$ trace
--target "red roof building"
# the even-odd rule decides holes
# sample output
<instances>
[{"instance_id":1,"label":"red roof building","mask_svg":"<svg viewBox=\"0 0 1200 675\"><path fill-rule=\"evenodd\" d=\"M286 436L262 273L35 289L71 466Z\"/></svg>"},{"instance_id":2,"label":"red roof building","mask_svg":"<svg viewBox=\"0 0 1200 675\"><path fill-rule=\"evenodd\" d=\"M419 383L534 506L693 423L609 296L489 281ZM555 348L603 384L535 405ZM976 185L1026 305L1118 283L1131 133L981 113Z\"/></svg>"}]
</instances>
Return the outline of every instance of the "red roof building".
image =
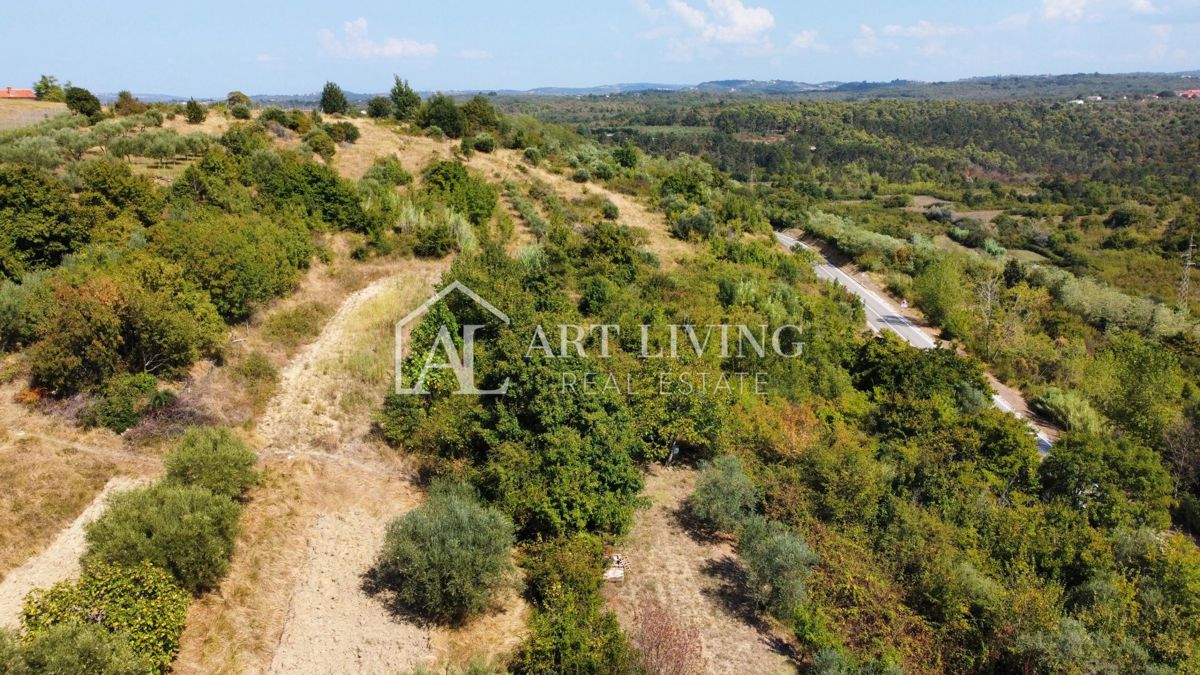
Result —
<instances>
[{"instance_id":1,"label":"red roof building","mask_svg":"<svg viewBox=\"0 0 1200 675\"><path fill-rule=\"evenodd\" d=\"M0 99L36 99L36 96L32 90L28 89L15 89L11 87L6 87L0 91Z\"/></svg>"},{"instance_id":2,"label":"red roof building","mask_svg":"<svg viewBox=\"0 0 1200 675\"><path fill-rule=\"evenodd\" d=\"M1200 90L1196 89L1186 90L1178 91L1177 94L1180 97L1191 99L1200 98Z\"/></svg>"}]
</instances>

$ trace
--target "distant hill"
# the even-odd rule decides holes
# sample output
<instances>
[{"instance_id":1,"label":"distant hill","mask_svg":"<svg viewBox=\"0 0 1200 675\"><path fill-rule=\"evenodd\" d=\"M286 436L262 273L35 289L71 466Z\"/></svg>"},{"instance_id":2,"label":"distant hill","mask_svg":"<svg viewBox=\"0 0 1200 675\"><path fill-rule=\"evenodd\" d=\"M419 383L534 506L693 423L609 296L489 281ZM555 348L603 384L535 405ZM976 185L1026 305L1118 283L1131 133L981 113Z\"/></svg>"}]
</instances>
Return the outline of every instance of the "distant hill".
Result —
<instances>
[{"instance_id":1,"label":"distant hill","mask_svg":"<svg viewBox=\"0 0 1200 675\"><path fill-rule=\"evenodd\" d=\"M707 81L696 84L677 84L642 82L610 84L584 87L540 87L526 90L498 89L442 90L447 94L458 97L482 95L512 97L580 97L642 95L668 95L678 92L691 92L702 95L765 96L836 98L840 99L881 98L945 99L1066 98L1095 95L1110 97L1125 95L1143 95L1199 86L1200 69L1173 73L1132 73L1114 74L1086 73L1051 75L1002 75L974 77L951 81L933 82L900 79L889 81L824 81L817 83L787 80L728 79ZM289 107L313 107L319 99L319 92L296 94L261 94L250 97L259 104ZM135 94L142 100L152 102L176 102L188 100L186 96L163 94ZM346 95L352 104L365 106L366 101L387 92L361 93L346 91ZM96 95L106 104L116 99L115 92ZM434 91L421 91L422 96L429 96Z\"/></svg>"}]
</instances>

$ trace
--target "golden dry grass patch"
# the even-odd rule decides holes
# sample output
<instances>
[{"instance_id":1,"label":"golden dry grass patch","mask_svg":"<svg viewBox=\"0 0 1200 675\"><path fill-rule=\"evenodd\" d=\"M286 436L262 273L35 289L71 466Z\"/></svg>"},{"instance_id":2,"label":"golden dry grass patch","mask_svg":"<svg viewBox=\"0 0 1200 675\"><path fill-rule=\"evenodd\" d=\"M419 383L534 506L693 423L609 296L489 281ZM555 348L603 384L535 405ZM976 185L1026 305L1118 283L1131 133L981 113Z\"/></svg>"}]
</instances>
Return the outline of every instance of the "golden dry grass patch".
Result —
<instances>
[{"instance_id":1,"label":"golden dry grass patch","mask_svg":"<svg viewBox=\"0 0 1200 675\"><path fill-rule=\"evenodd\" d=\"M6 130L31 125L68 112L66 105L61 103L31 100L0 99L0 130Z\"/></svg>"},{"instance_id":2,"label":"golden dry grass patch","mask_svg":"<svg viewBox=\"0 0 1200 675\"><path fill-rule=\"evenodd\" d=\"M55 445L33 437L11 437L7 440L0 440L0 577L40 551L93 500L108 480L124 468L115 461L89 456L73 448Z\"/></svg>"}]
</instances>

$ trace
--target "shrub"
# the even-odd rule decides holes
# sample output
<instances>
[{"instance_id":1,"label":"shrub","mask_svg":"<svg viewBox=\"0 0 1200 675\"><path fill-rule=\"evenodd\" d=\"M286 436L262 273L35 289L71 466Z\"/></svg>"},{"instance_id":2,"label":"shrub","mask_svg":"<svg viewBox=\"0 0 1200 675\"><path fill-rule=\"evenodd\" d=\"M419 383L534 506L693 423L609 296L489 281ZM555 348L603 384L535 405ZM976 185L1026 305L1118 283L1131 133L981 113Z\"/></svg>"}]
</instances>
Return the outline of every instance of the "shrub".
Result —
<instances>
[{"instance_id":1,"label":"shrub","mask_svg":"<svg viewBox=\"0 0 1200 675\"><path fill-rule=\"evenodd\" d=\"M790 620L803 603L806 595L805 583L811 568L818 560L817 556L804 541L781 523L756 516L748 519L742 533L739 550L747 569L747 584L750 594L762 608L781 620Z\"/></svg>"},{"instance_id":2,"label":"shrub","mask_svg":"<svg viewBox=\"0 0 1200 675\"><path fill-rule=\"evenodd\" d=\"M126 116L145 113L148 108L147 104L139 100L130 91L124 90L118 93L117 99L113 105L113 112L120 116Z\"/></svg>"},{"instance_id":3,"label":"shrub","mask_svg":"<svg viewBox=\"0 0 1200 675\"><path fill-rule=\"evenodd\" d=\"M570 536L563 536L527 545L524 549L521 564L526 573L527 593L531 601L539 605L545 604L564 589L581 594L592 594L598 591L604 581L602 575L607 563L603 542L598 536L585 532L580 532Z\"/></svg>"},{"instance_id":4,"label":"shrub","mask_svg":"<svg viewBox=\"0 0 1200 675\"><path fill-rule=\"evenodd\" d=\"M123 635L112 633L97 625L71 622L58 625L33 635L22 645L14 638L0 637L0 672L15 675L50 673L69 675L86 673L90 675L141 675L159 670L147 660L135 654Z\"/></svg>"},{"instance_id":5,"label":"shrub","mask_svg":"<svg viewBox=\"0 0 1200 675\"><path fill-rule=\"evenodd\" d=\"M498 196L496 190L485 181L470 174L462 163L451 161L439 161L427 168L424 175L426 191L447 206L467 217L473 225L480 225L490 218L497 204Z\"/></svg>"},{"instance_id":6,"label":"shrub","mask_svg":"<svg viewBox=\"0 0 1200 675\"><path fill-rule=\"evenodd\" d=\"M394 108L392 102L388 97L380 96L375 96L368 101L367 108L367 113L369 117L378 119L392 116Z\"/></svg>"},{"instance_id":7,"label":"shrub","mask_svg":"<svg viewBox=\"0 0 1200 675\"><path fill-rule=\"evenodd\" d=\"M87 550L83 558L85 565L100 563L131 566L147 561L170 572L181 586L193 594L214 587L227 571L236 535L240 507L229 499L201 487L160 484L115 495L111 498L108 510L86 528Z\"/></svg>"},{"instance_id":8,"label":"shrub","mask_svg":"<svg viewBox=\"0 0 1200 675\"><path fill-rule=\"evenodd\" d=\"M251 111L248 105L239 103L231 106L230 111L231 115L236 119L243 120L247 120L251 119L252 115Z\"/></svg>"},{"instance_id":9,"label":"shrub","mask_svg":"<svg viewBox=\"0 0 1200 675\"><path fill-rule=\"evenodd\" d=\"M719 532L736 532L754 512L758 502L758 493L752 482L743 472L739 458L726 454L705 465L697 481L696 487L688 502L690 511L702 526Z\"/></svg>"},{"instance_id":10,"label":"shrub","mask_svg":"<svg viewBox=\"0 0 1200 675\"><path fill-rule=\"evenodd\" d=\"M303 223L278 223L260 216L243 217L221 215L160 224L151 231L152 249L178 263L189 279L208 292L218 312L228 320L241 320L248 316L253 305L277 296L293 288L299 277L299 270L308 266L312 253L311 239Z\"/></svg>"},{"instance_id":11,"label":"shrub","mask_svg":"<svg viewBox=\"0 0 1200 675\"><path fill-rule=\"evenodd\" d=\"M237 499L257 481L258 476L254 468L257 455L226 427L199 427L190 429L186 432L176 447L165 459L166 483L206 488L215 494Z\"/></svg>"},{"instance_id":12,"label":"shrub","mask_svg":"<svg viewBox=\"0 0 1200 675\"><path fill-rule=\"evenodd\" d=\"M200 124L207 118L207 109L193 99L189 99L185 106L185 118L189 124Z\"/></svg>"},{"instance_id":13,"label":"shrub","mask_svg":"<svg viewBox=\"0 0 1200 675\"><path fill-rule=\"evenodd\" d=\"M372 579L378 589L390 591L397 603L434 620L456 622L486 609L498 593L512 583L511 549L513 544L513 524L509 518L493 508L481 505L463 486L435 485L426 504L398 518L389 524L384 546L371 573Z\"/></svg>"},{"instance_id":14,"label":"shrub","mask_svg":"<svg viewBox=\"0 0 1200 675\"><path fill-rule=\"evenodd\" d=\"M581 673L637 673L637 660L614 614L604 608L603 601L595 594L581 594L557 592L531 619L529 636L510 666L511 672L518 674Z\"/></svg>"},{"instance_id":15,"label":"shrub","mask_svg":"<svg viewBox=\"0 0 1200 675\"><path fill-rule=\"evenodd\" d=\"M327 163L331 161L336 151L336 145L333 139L326 132L319 130L314 130L304 135L304 141L312 151L323 158Z\"/></svg>"},{"instance_id":16,"label":"shrub","mask_svg":"<svg viewBox=\"0 0 1200 675\"><path fill-rule=\"evenodd\" d=\"M288 115L284 110L276 106L270 106L263 109L259 117L260 121L265 122L272 122L288 128Z\"/></svg>"},{"instance_id":17,"label":"shrub","mask_svg":"<svg viewBox=\"0 0 1200 675\"><path fill-rule=\"evenodd\" d=\"M94 634L83 636L67 630L63 626L97 624L111 634L123 637L132 653L159 671L167 671L177 651L190 599L187 593L176 584L168 573L147 563L119 567L91 561L76 582L59 582L47 590L35 590L26 597L22 613L23 626L33 640L73 636L94 645L99 644ZM120 647L109 642L109 655L120 655ZM93 672L89 671L45 671L50 672Z\"/></svg>"},{"instance_id":18,"label":"shrub","mask_svg":"<svg viewBox=\"0 0 1200 675\"><path fill-rule=\"evenodd\" d=\"M446 222L440 221L420 223L413 227L411 231L416 240L413 247L413 251L417 256L425 258L440 258L448 254L454 249L456 243L454 233Z\"/></svg>"},{"instance_id":19,"label":"shrub","mask_svg":"<svg viewBox=\"0 0 1200 675\"><path fill-rule=\"evenodd\" d=\"M601 206L601 214L604 219L616 221L619 217L619 210L615 203L614 204L611 200L605 199Z\"/></svg>"},{"instance_id":20,"label":"shrub","mask_svg":"<svg viewBox=\"0 0 1200 675\"><path fill-rule=\"evenodd\" d=\"M115 432L120 433L137 424L143 412L154 404L163 400L157 396L157 382L153 376L147 373L121 374L110 379L104 384L100 396L87 413L85 421L91 425L102 426Z\"/></svg>"},{"instance_id":21,"label":"shrub","mask_svg":"<svg viewBox=\"0 0 1200 675\"><path fill-rule=\"evenodd\" d=\"M1067 391L1053 387L1048 387L1034 397L1031 403L1033 408L1062 429L1069 431L1078 431L1086 433L1100 433L1103 428L1103 421L1100 415L1091 405L1086 398L1074 391Z\"/></svg>"},{"instance_id":22,"label":"shrub","mask_svg":"<svg viewBox=\"0 0 1200 675\"><path fill-rule=\"evenodd\" d=\"M523 156L526 161L535 166L539 164L543 158L542 153L538 148L534 147L524 149Z\"/></svg>"},{"instance_id":23,"label":"shrub","mask_svg":"<svg viewBox=\"0 0 1200 675\"><path fill-rule=\"evenodd\" d=\"M377 157L372 165L364 174L363 178L378 181L387 185L396 186L410 184L413 180L412 174L405 170L398 158L391 156Z\"/></svg>"},{"instance_id":24,"label":"shrub","mask_svg":"<svg viewBox=\"0 0 1200 675\"><path fill-rule=\"evenodd\" d=\"M356 142L360 138L361 133L358 127L350 121L340 121L330 124L324 125L324 130L334 142L339 143L345 142L350 143Z\"/></svg>"},{"instance_id":25,"label":"shrub","mask_svg":"<svg viewBox=\"0 0 1200 675\"><path fill-rule=\"evenodd\" d=\"M574 172L572 176L572 180L579 183L584 183L591 179L591 172L585 167L579 167Z\"/></svg>"},{"instance_id":26,"label":"shrub","mask_svg":"<svg viewBox=\"0 0 1200 675\"><path fill-rule=\"evenodd\" d=\"M486 153L490 153L494 151L496 146L496 142L493 136L488 133L481 133L475 137L473 145L474 149L480 152Z\"/></svg>"}]
</instances>

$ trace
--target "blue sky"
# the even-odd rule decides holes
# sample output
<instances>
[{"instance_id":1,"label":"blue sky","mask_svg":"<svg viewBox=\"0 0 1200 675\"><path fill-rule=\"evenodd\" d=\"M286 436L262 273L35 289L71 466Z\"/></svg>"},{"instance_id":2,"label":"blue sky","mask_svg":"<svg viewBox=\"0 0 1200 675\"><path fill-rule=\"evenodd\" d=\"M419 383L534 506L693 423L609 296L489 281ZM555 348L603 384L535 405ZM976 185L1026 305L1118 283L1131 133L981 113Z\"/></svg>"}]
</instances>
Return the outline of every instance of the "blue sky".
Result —
<instances>
[{"instance_id":1,"label":"blue sky","mask_svg":"<svg viewBox=\"0 0 1200 675\"><path fill-rule=\"evenodd\" d=\"M236 88L253 94L314 92L328 78L353 91L385 91L396 72L420 89L519 88L637 82L689 83L726 78L822 80L954 79L973 75L1191 70L1200 68L1200 0L1022 0L1000 3L953 0L805 2L762 0L618 0L585 4L556 1L318 2L310 0L258 3L243 0L80 2L5 2L0 7L0 26L7 28L0 49L0 85L26 85L45 72L103 93L128 88L138 92L214 96Z\"/></svg>"}]
</instances>

